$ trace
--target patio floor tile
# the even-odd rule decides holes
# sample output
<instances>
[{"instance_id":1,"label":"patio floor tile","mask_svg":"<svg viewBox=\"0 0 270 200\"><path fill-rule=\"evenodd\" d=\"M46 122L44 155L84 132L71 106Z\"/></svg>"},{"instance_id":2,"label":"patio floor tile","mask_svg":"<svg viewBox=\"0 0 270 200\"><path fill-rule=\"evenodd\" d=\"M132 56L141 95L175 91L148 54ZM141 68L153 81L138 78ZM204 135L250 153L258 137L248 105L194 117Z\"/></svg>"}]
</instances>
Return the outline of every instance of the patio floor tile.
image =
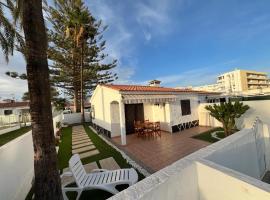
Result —
<instances>
[{"instance_id":1,"label":"patio floor tile","mask_svg":"<svg viewBox=\"0 0 270 200\"><path fill-rule=\"evenodd\" d=\"M173 133L163 132L161 138L144 138L138 137L134 134L127 135L127 145L123 146L121 144L121 138L117 137L110 140L120 148L120 149L124 151L133 159L139 163L144 167L150 172L153 173L163 168L184 157L200 149L209 145L210 143L200 140L192 138L192 136L197 135L201 133L211 129L211 127L195 127L177 133Z\"/></svg>"}]
</instances>

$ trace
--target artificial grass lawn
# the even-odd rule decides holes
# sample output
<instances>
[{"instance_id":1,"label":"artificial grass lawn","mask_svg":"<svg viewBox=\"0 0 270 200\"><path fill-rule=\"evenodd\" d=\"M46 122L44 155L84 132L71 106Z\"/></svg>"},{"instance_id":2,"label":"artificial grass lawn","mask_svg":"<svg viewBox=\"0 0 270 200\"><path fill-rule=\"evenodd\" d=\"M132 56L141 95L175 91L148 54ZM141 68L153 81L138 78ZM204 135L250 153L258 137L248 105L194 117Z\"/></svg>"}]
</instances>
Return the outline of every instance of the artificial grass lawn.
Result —
<instances>
[{"instance_id":1,"label":"artificial grass lawn","mask_svg":"<svg viewBox=\"0 0 270 200\"><path fill-rule=\"evenodd\" d=\"M26 133L31 130L31 126L27 126L29 127L23 127L19 129L13 131L0 135L0 146L2 146L7 143L20 136Z\"/></svg>"},{"instance_id":2,"label":"artificial grass lawn","mask_svg":"<svg viewBox=\"0 0 270 200\"><path fill-rule=\"evenodd\" d=\"M217 136L220 138L224 138L225 136L223 130L223 128L218 127L220 128L215 128L200 134L192 137L193 138L202 140L212 143L219 141L220 140L216 140L218 139L212 137L211 134L212 133L216 131L220 131L221 132L217 132Z\"/></svg>"},{"instance_id":3,"label":"artificial grass lawn","mask_svg":"<svg viewBox=\"0 0 270 200\"><path fill-rule=\"evenodd\" d=\"M107 158L112 157L114 158L114 159L118 164L121 168L131 168L131 165L129 165L119 152L105 142L96 134L85 124L84 127L86 132L100 153L96 155L86 158L82 159L82 163L85 164L92 162L96 162L99 167L100 167L99 159L100 160ZM68 162L70 158L72 155L72 149L71 145L72 141L72 127L62 128L61 144L59 145L58 160L59 169L63 170L61 169L68 167ZM113 195L109 193L104 191L98 190L92 190L88 191L84 191L81 196L80 199L88 199L95 200L106 199L112 196ZM76 199L76 193L72 192L68 194L69 199ZM144 178L144 176L138 172L139 177L139 181L140 180ZM121 189L120 187L116 189Z\"/></svg>"}]
</instances>

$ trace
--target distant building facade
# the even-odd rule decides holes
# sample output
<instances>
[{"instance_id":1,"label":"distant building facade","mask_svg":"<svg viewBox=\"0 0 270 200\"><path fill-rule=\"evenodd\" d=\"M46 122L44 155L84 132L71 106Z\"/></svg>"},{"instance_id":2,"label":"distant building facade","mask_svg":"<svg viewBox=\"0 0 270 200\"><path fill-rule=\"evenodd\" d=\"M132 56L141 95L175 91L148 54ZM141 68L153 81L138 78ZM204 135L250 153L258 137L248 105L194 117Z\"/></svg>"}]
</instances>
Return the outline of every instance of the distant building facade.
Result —
<instances>
[{"instance_id":1,"label":"distant building facade","mask_svg":"<svg viewBox=\"0 0 270 200\"><path fill-rule=\"evenodd\" d=\"M249 94L254 94L259 93L270 92L270 82L266 72L261 72L247 70L244 70L236 69L236 70L229 72L223 74L217 77L217 83L215 84L200 86L192 88L196 90L221 92L227 94L240 94L238 95L244 94L248 95Z\"/></svg>"}]
</instances>

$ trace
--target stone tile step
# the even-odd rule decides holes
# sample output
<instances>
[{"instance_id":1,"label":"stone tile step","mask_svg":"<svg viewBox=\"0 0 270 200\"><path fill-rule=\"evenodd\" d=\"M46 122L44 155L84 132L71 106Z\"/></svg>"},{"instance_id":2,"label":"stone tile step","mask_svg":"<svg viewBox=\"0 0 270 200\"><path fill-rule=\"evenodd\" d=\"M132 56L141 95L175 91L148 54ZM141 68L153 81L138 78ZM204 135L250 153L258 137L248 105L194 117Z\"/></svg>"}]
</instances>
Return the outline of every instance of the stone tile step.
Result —
<instances>
[{"instance_id":1,"label":"stone tile step","mask_svg":"<svg viewBox=\"0 0 270 200\"><path fill-rule=\"evenodd\" d=\"M86 139L76 140L72 140L72 144L75 144L75 146L78 142L78 144L84 142L88 142L86 141L93 142L88 138L84 138Z\"/></svg>"},{"instance_id":2,"label":"stone tile step","mask_svg":"<svg viewBox=\"0 0 270 200\"><path fill-rule=\"evenodd\" d=\"M86 137L90 137L87 135L82 135L80 136L72 136L72 139L77 139Z\"/></svg>"},{"instance_id":3,"label":"stone tile step","mask_svg":"<svg viewBox=\"0 0 270 200\"><path fill-rule=\"evenodd\" d=\"M99 152L96 148L96 150L89 151L84 153L79 154L80 158L81 159L85 158L99 154Z\"/></svg>"},{"instance_id":4,"label":"stone tile step","mask_svg":"<svg viewBox=\"0 0 270 200\"><path fill-rule=\"evenodd\" d=\"M72 134L78 135L79 134L86 134L86 132L84 131L79 131L81 132L77 131L73 131Z\"/></svg>"},{"instance_id":5,"label":"stone tile step","mask_svg":"<svg viewBox=\"0 0 270 200\"><path fill-rule=\"evenodd\" d=\"M72 132L75 133L85 133L85 130L84 129L78 130L80 129L76 129L74 130L73 128Z\"/></svg>"},{"instance_id":6,"label":"stone tile step","mask_svg":"<svg viewBox=\"0 0 270 200\"><path fill-rule=\"evenodd\" d=\"M72 135L72 138L76 138L80 137L89 136L86 134L81 134L79 135Z\"/></svg>"},{"instance_id":7,"label":"stone tile step","mask_svg":"<svg viewBox=\"0 0 270 200\"><path fill-rule=\"evenodd\" d=\"M120 169L120 167L114 159L113 157L108 157L110 158L103 159L99 161L100 164L102 169L113 170Z\"/></svg>"},{"instance_id":8,"label":"stone tile step","mask_svg":"<svg viewBox=\"0 0 270 200\"><path fill-rule=\"evenodd\" d=\"M89 145L91 146L87 146L79 148L72 150L72 154L80 153L85 152L87 151L96 149L97 148L93 145Z\"/></svg>"},{"instance_id":9,"label":"stone tile step","mask_svg":"<svg viewBox=\"0 0 270 200\"><path fill-rule=\"evenodd\" d=\"M96 169L100 169L99 168L96 162L92 162L92 163L85 164L84 167L87 173L91 173L92 171L92 170Z\"/></svg>"},{"instance_id":10,"label":"stone tile step","mask_svg":"<svg viewBox=\"0 0 270 200\"><path fill-rule=\"evenodd\" d=\"M73 132L72 137L78 137L88 135L86 133L74 134Z\"/></svg>"},{"instance_id":11,"label":"stone tile step","mask_svg":"<svg viewBox=\"0 0 270 200\"><path fill-rule=\"evenodd\" d=\"M87 139L91 139L87 136L79 138L72 138L72 141L78 141Z\"/></svg>"},{"instance_id":12,"label":"stone tile step","mask_svg":"<svg viewBox=\"0 0 270 200\"><path fill-rule=\"evenodd\" d=\"M86 140L75 141L77 142L72 142L72 145L76 145L88 142L93 142L89 139L84 139Z\"/></svg>"},{"instance_id":13,"label":"stone tile step","mask_svg":"<svg viewBox=\"0 0 270 200\"><path fill-rule=\"evenodd\" d=\"M93 145L93 143L91 142L88 142L84 143L76 145L72 145L72 149L82 148L83 147Z\"/></svg>"}]
</instances>

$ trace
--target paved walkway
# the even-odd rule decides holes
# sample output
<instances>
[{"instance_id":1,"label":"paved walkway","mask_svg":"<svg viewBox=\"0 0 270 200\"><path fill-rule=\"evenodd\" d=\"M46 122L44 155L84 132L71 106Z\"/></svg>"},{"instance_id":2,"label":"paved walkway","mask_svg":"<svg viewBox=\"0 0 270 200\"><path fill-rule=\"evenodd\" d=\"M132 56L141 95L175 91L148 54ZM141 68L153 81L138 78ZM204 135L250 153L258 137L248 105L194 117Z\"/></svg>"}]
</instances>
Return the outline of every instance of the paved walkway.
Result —
<instances>
[{"instance_id":1,"label":"paved walkway","mask_svg":"<svg viewBox=\"0 0 270 200\"><path fill-rule=\"evenodd\" d=\"M155 172L192 153L210 144L208 142L192 138L192 136L196 135L211 129L210 127L195 127L180 132L171 134L167 132L162 132L161 138L144 138L138 137L134 134L127 135L127 146L121 146L121 137L113 138L112 140L119 148L126 152L129 156L140 164L146 169L150 172Z\"/></svg>"},{"instance_id":2,"label":"paved walkway","mask_svg":"<svg viewBox=\"0 0 270 200\"><path fill-rule=\"evenodd\" d=\"M79 155L81 159L92 156L98 154L99 154L99 152L94 145L89 137L86 133L84 127L81 125L77 126L73 126L72 129L72 154L79 154Z\"/></svg>"}]
</instances>

